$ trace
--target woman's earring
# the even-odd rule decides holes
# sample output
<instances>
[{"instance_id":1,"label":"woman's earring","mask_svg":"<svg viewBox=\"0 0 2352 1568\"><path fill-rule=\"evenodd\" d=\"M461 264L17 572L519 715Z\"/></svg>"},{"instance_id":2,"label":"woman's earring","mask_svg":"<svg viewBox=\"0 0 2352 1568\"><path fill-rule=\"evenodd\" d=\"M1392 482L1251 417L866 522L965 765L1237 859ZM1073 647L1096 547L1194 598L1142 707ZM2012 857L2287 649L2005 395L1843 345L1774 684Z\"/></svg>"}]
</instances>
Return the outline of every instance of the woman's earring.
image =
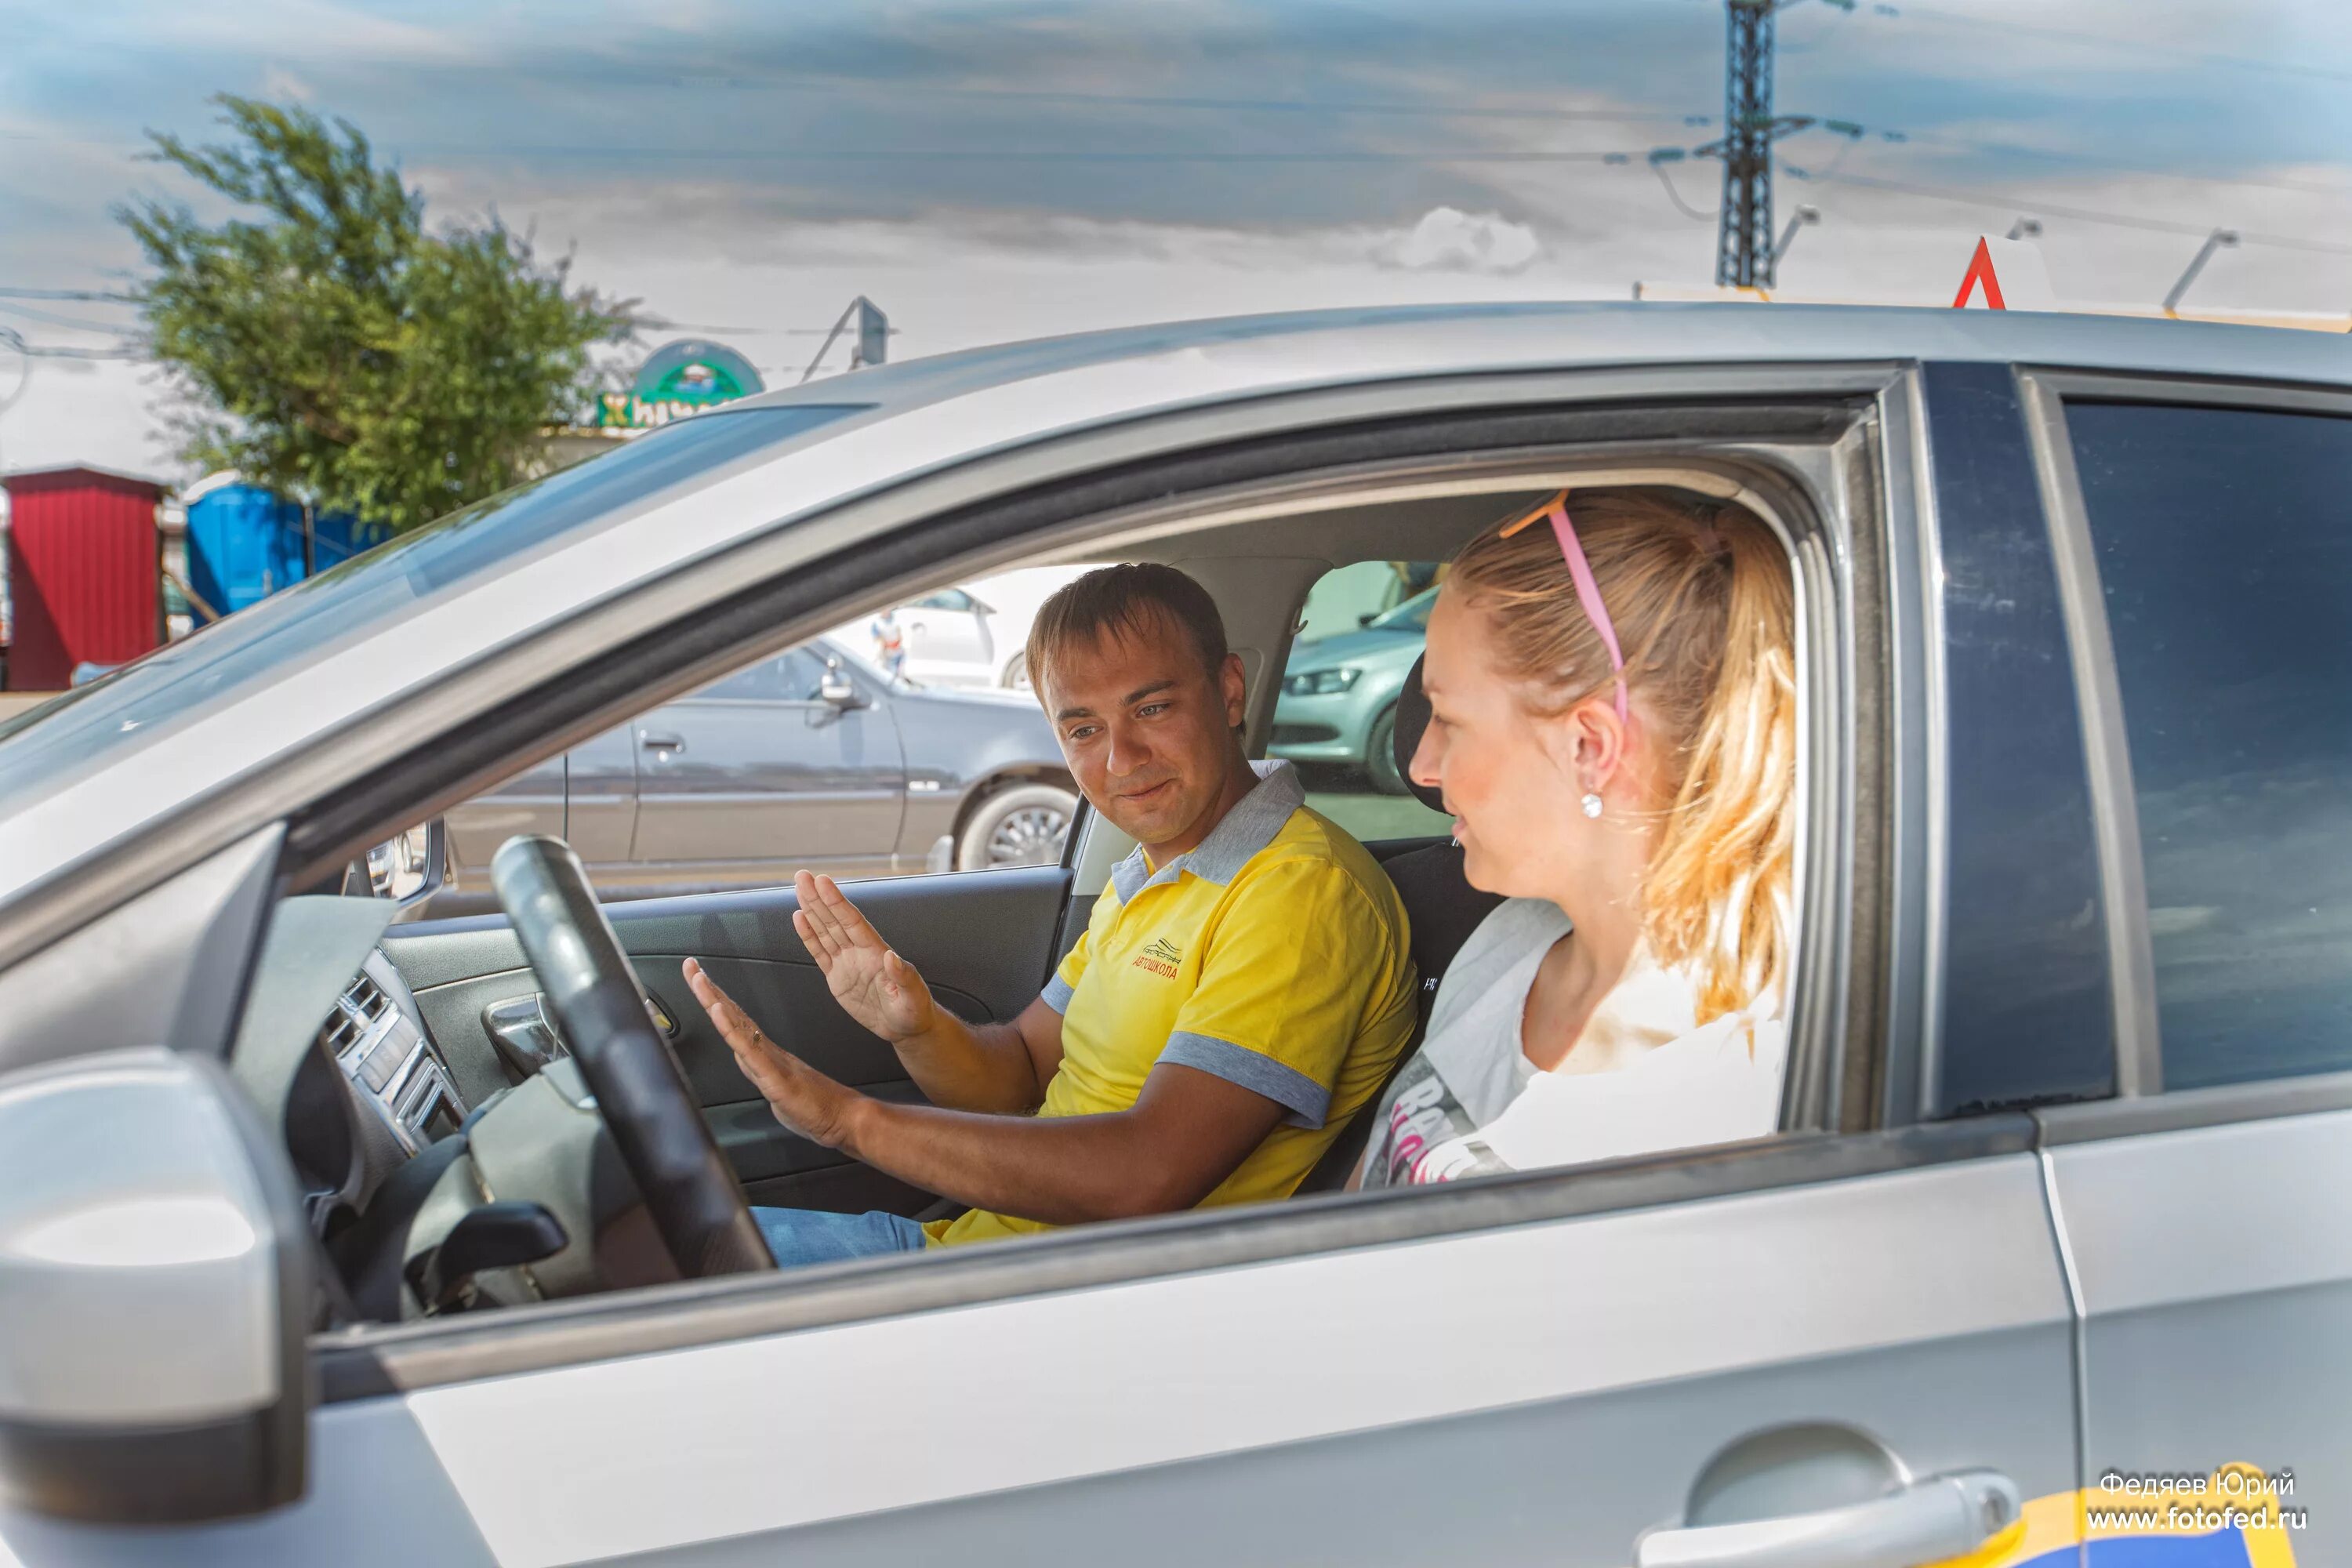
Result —
<instances>
[{"instance_id":1,"label":"woman's earring","mask_svg":"<svg viewBox=\"0 0 2352 1568\"><path fill-rule=\"evenodd\" d=\"M1588 818L1598 818L1601 815L1603 808L1603 801L1597 793L1587 793L1581 798L1580 805L1584 816Z\"/></svg>"}]
</instances>

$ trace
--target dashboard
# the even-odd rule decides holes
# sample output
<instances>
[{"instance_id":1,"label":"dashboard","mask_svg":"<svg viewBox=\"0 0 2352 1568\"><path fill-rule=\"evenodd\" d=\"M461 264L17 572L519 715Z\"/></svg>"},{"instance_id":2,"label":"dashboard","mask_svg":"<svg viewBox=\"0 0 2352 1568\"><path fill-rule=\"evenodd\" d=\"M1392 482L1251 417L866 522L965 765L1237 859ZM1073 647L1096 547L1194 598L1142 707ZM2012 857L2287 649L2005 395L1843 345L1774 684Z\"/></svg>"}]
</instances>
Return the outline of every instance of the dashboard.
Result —
<instances>
[{"instance_id":1,"label":"dashboard","mask_svg":"<svg viewBox=\"0 0 2352 1568\"><path fill-rule=\"evenodd\" d=\"M460 1129L467 1110L419 1018L394 1000L394 987L406 990L382 948L373 951L320 1031L319 1043L358 1092L356 1099L376 1117L404 1152L411 1155Z\"/></svg>"},{"instance_id":2,"label":"dashboard","mask_svg":"<svg viewBox=\"0 0 2352 1568\"><path fill-rule=\"evenodd\" d=\"M382 940L390 920L388 900L303 894L285 900L265 940L229 1067L287 1151L309 1223L333 1273L322 1282L324 1321L395 1321L438 1310L527 1302L677 1278L665 1244L653 1226L577 1065L540 1012L536 992L488 1008L483 1026L495 1052L470 1096ZM559 1250L477 1268L456 1297L420 1298L419 1271L468 1215L492 1205L538 1208Z\"/></svg>"},{"instance_id":3,"label":"dashboard","mask_svg":"<svg viewBox=\"0 0 2352 1568\"><path fill-rule=\"evenodd\" d=\"M366 1211L399 1170L463 1131L469 1110L403 978L383 950L370 942L355 972L347 966L321 1020L314 1010L304 1021L305 1037L288 1043L299 1055L284 1093L283 1131L313 1233L331 1244Z\"/></svg>"}]
</instances>

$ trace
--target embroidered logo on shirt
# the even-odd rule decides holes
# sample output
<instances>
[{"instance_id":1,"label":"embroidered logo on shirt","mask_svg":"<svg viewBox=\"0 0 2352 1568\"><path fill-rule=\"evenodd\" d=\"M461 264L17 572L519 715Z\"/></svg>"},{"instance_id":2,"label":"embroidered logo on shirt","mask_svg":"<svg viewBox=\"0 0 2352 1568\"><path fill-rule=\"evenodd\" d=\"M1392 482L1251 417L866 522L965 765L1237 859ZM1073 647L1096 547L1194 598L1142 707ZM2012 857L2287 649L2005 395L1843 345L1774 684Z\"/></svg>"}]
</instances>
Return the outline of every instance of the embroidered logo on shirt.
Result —
<instances>
[{"instance_id":1,"label":"embroidered logo on shirt","mask_svg":"<svg viewBox=\"0 0 2352 1568\"><path fill-rule=\"evenodd\" d=\"M1176 978L1181 957L1181 950L1163 937L1149 944L1132 962L1132 965L1171 979Z\"/></svg>"}]
</instances>

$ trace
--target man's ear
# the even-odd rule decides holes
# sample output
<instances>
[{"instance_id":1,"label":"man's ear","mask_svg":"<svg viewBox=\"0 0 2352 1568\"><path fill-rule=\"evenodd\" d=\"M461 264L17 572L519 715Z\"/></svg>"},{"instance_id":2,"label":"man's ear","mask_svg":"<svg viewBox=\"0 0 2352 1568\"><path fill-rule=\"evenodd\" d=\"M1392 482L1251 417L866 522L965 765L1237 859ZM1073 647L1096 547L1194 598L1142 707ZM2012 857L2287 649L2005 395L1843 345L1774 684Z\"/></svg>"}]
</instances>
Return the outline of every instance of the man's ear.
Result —
<instances>
[{"instance_id":1,"label":"man's ear","mask_svg":"<svg viewBox=\"0 0 2352 1568\"><path fill-rule=\"evenodd\" d=\"M1229 727L1239 731L1245 721L1245 702L1246 686L1244 664L1238 653L1228 652L1219 672L1221 691L1225 704Z\"/></svg>"}]
</instances>

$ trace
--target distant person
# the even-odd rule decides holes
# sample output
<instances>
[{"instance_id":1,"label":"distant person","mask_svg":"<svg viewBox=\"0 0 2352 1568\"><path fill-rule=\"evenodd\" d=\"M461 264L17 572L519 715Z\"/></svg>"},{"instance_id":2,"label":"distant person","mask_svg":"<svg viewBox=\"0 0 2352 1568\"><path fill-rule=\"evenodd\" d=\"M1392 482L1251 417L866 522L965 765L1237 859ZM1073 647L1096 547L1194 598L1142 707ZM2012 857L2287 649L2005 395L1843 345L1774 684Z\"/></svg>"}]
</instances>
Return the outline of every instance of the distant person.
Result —
<instances>
[{"instance_id":1,"label":"distant person","mask_svg":"<svg viewBox=\"0 0 2352 1568\"><path fill-rule=\"evenodd\" d=\"M877 661L895 680L904 679L906 654L903 633L896 616L895 608L886 608L876 616L868 627L876 646Z\"/></svg>"},{"instance_id":2,"label":"distant person","mask_svg":"<svg viewBox=\"0 0 2352 1568\"><path fill-rule=\"evenodd\" d=\"M1423 683L1432 716L1409 768L1414 781L1442 791L1472 886L1507 895L1446 969L1424 1041L1381 1103L1354 1185L1381 1187L1577 1163L1769 1134L1777 1125L1786 1036L1778 1011L1788 992L1795 798L1793 594L1787 559L1773 535L1747 513L1630 489L1566 494L1511 525L1472 540L1454 558L1429 617Z\"/></svg>"},{"instance_id":3,"label":"distant person","mask_svg":"<svg viewBox=\"0 0 2352 1568\"><path fill-rule=\"evenodd\" d=\"M690 959L685 975L746 1073L784 1124L903 1181L972 1206L960 1218L922 1226L895 1215L753 1209L778 1264L787 1266L1001 1237L1055 1226L1287 1196L1385 1079L1413 1028L1415 987L1402 904L1368 850L1306 805L1289 763L1250 763L1240 742L1245 680L1209 595L1173 567L1129 564L1095 571L1061 588L1042 606L1027 641L1027 664L1073 774L1091 805L1139 847L1114 869L1084 934L1040 996L1011 1024L968 1025L937 1005L920 975L889 948L830 878L798 873L795 928L846 1013L894 1047L929 1106L875 1100L833 1081L771 1042Z\"/></svg>"}]
</instances>

